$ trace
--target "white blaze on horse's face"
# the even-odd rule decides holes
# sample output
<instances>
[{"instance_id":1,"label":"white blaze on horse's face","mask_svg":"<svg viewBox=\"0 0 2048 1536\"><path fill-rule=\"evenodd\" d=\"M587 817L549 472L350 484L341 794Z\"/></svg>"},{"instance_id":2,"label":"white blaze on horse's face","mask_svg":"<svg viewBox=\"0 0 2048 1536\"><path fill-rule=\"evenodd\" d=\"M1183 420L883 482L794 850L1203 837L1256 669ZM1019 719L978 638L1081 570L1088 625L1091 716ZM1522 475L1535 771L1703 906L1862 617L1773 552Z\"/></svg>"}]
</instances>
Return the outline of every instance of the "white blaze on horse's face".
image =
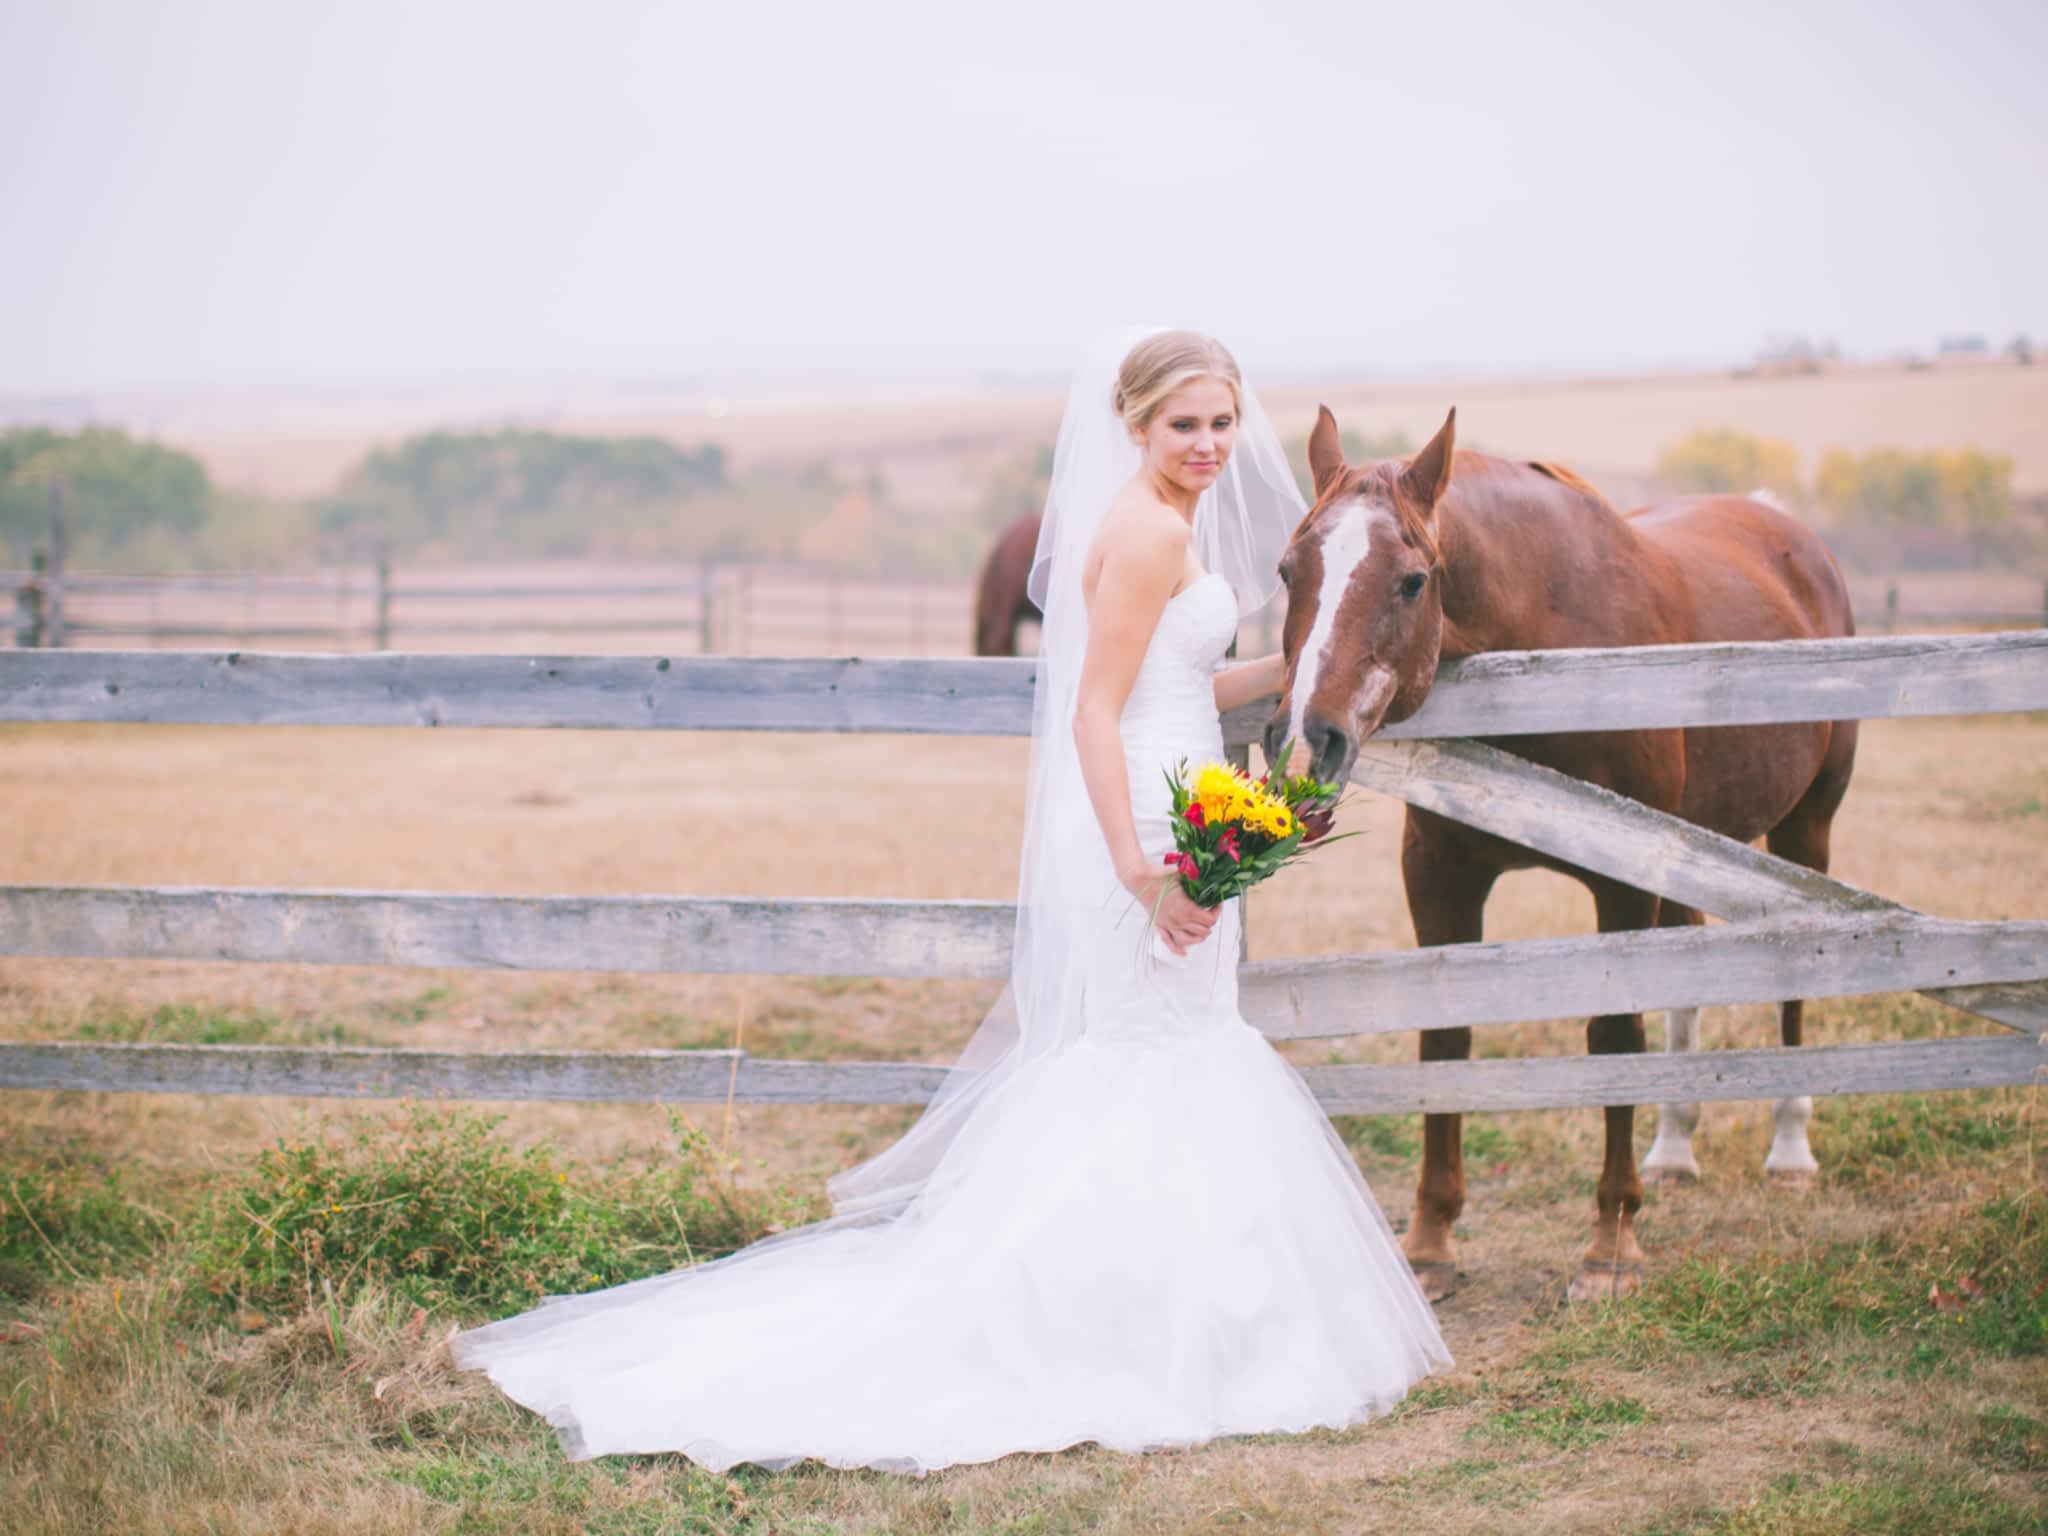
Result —
<instances>
[{"instance_id":1,"label":"white blaze on horse's face","mask_svg":"<svg viewBox=\"0 0 2048 1536\"><path fill-rule=\"evenodd\" d=\"M1368 566L1376 544L1400 543L1400 529L1392 512L1359 494L1338 505L1333 516L1322 518L1317 545L1320 573L1310 629L1299 650L1292 681L1286 736L1320 756L1319 743L1308 742L1305 734L1317 689L1343 663L1335 654L1342 639L1339 623L1341 610L1359 572ZM1368 658L1345 702L1343 726L1354 747L1364 723L1376 724L1395 691L1397 679L1392 669ZM1327 718L1327 706L1316 715Z\"/></svg>"}]
</instances>

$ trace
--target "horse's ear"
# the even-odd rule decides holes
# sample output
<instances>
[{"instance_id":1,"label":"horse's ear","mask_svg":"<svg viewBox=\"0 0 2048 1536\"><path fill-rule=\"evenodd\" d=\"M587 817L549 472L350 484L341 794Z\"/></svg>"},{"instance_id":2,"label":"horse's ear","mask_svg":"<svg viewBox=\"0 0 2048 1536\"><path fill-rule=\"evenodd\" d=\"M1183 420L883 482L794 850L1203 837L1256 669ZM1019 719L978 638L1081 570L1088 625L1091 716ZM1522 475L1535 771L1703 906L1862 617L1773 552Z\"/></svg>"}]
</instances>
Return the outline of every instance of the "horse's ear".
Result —
<instances>
[{"instance_id":1,"label":"horse's ear","mask_svg":"<svg viewBox=\"0 0 2048 1536\"><path fill-rule=\"evenodd\" d=\"M1308 458L1317 498L1324 496L1347 470L1340 443L1340 434L1335 418L1326 405L1319 405L1317 421L1308 439Z\"/></svg>"},{"instance_id":2,"label":"horse's ear","mask_svg":"<svg viewBox=\"0 0 2048 1536\"><path fill-rule=\"evenodd\" d=\"M1441 428L1425 447L1414 456L1402 474L1402 483L1414 501L1427 513L1432 512L1450 483L1455 442L1455 407L1452 407Z\"/></svg>"}]
</instances>

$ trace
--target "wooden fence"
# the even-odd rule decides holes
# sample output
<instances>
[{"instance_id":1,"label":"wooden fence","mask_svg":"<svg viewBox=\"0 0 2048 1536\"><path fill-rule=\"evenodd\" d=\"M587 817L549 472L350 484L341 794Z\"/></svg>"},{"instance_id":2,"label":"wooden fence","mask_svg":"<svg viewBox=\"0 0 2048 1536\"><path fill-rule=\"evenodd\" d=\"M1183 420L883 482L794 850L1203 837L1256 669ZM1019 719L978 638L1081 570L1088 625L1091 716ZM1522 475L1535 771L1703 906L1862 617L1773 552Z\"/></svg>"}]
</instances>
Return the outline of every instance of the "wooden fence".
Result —
<instances>
[{"instance_id":1,"label":"wooden fence","mask_svg":"<svg viewBox=\"0 0 2048 1536\"><path fill-rule=\"evenodd\" d=\"M973 592L968 581L864 578L816 566L711 561L644 567L590 566L567 577L512 567L451 568L400 576L386 560L373 568L138 575L56 571L45 558L31 571L0 572L0 587L13 593L12 641L16 647L255 647L350 652L440 648L526 650L564 637L587 649L678 649L683 654L801 654L877 650L913 656L971 653Z\"/></svg>"},{"instance_id":2,"label":"wooden fence","mask_svg":"<svg viewBox=\"0 0 2048 1536\"><path fill-rule=\"evenodd\" d=\"M342 652L435 649L525 651L563 639L585 650L675 650L688 655L799 655L871 652L917 657L971 654L974 590L968 581L868 578L815 566L734 562L572 568L574 575L499 567L426 570L401 578L387 559L370 568L137 575L60 571L45 556L34 571L0 571L0 587L13 592L15 646L255 647ZM1872 633L2048 626L2048 584L2030 610L2027 583L2013 576L1965 589L1934 577L1903 594L1900 582L1859 581L1856 606ZM1284 598L1245 619L1246 644L1260 654L1275 647Z\"/></svg>"},{"instance_id":3,"label":"wooden fence","mask_svg":"<svg viewBox=\"0 0 2048 1536\"><path fill-rule=\"evenodd\" d=\"M1727 920L1707 927L1249 963L1240 969L1244 1015L1274 1039L1407 1031L1673 1007L1913 990L2004 1025L2004 1034L1828 1047L1308 1068L1305 1076L1331 1112L1479 1110L1953 1088L2040 1082L2048 1068L2048 921L1960 922L1920 913L1470 739L1546 732L2048 710L2048 629L2008 634L1489 654L1447 666L1423 711L1365 744L1354 781ZM1031 662L1013 661L18 651L0 654L0 721L1020 734L1029 729ZM667 897L536 898L430 893L183 888L0 886L0 954L515 969L998 978L1006 970L1013 909L1004 903ZM913 1063L764 1061L736 1051L508 1052L0 1042L0 1087L377 1096L443 1093L474 1098L915 1103L930 1098L947 1068ZM1225 717L1226 740L1249 742L1269 710L1255 705Z\"/></svg>"}]
</instances>

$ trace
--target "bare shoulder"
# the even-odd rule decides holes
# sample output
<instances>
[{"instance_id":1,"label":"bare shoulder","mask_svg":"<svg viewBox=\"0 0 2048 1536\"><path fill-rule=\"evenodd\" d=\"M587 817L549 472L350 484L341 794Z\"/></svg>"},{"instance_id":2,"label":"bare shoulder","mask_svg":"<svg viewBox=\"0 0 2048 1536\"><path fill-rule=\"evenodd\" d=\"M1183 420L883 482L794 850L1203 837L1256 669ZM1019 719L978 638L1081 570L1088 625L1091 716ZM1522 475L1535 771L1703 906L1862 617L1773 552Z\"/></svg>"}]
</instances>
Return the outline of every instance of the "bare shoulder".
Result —
<instances>
[{"instance_id":1,"label":"bare shoulder","mask_svg":"<svg viewBox=\"0 0 2048 1536\"><path fill-rule=\"evenodd\" d=\"M1092 593L1106 568L1120 585L1159 586L1162 598L1175 585L1186 563L1191 533L1180 515L1140 485L1134 484L1121 491L1104 516L1082 576L1084 592Z\"/></svg>"}]
</instances>

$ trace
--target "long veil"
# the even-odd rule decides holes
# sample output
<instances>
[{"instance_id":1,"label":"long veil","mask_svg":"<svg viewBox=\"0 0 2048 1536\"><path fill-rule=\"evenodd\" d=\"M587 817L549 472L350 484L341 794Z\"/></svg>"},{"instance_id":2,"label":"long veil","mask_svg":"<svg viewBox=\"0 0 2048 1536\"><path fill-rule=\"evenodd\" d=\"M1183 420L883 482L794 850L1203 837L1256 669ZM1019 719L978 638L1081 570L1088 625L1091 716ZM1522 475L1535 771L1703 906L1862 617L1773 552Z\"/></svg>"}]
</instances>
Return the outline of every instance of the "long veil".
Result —
<instances>
[{"instance_id":1,"label":"long veil","mask_svg":"<svg viewBox=\"0 0 2048 1536\"><path fill-rule=\"evenodd\" d=\"M481 1340L493 1347L522 1341L553 1326L812 1242L844 1229L929 1217L943 1204L960 1170L947 1167L947 1154L976 1110L993 1100L1023 1067L1070 1044L1081 1031L1081 970L1070 963L1086 925L1106 920L1088 860L1101 861L1101 833L1081 775L1071 725L1089 624L1079 585L1082 560L1109 504L1141 466L1141 456L1112 405L1117 371L1132 345L1164 327L1144 326L1108 332L1090 345L1073 379L1058 436L1043 522L1028 587L1044 615L1034 681L1031 741L1011 976L919 1120L890 1148L827 1181L834 1212L825 1219L773 1235L722 1258L583 1295L543 1297L536 1309L464 1333L456 1345L458 1361ZM1245 380L1240 380L1241 417L1232 454L1217 482L1199 498L1194 523L1196 553L1205 569L1228 578L1243 616L1263 606L1278 586L1277 561L1305 508L1280 442Z\"/></svg>"},{"instance_id":2,"label":"long veil","mask_svg":"<svg viewBox=\"0 0 2048 1536\"><path fill-rule=\"evenodd\" d=\"M889 1149L827 1181L837 1218L898 1212L935 1193L930 1183L962 1123L1020 1068L1073 1042L1082 1024L1079 926L1113 920L1092 900L1076 898L1102 837L1081 773L1071 727L1089 626L1079 578L1084 556L1113 498L1140 471L1141 455L1112 404L1120 363L1135 344L1165 327L1132 325L1104 334L1091 343L1073 379L1055 447L1048 498L1026 590L1044 614L1034 681L1031 742L1011 977L919 1122ZM1277 561L1305 508L1281 443L1246 382L1240 382L1241 416L1234 449L1218 481L1198 501L1194 524L1197 557L1205 569L1227 577L1243 616L1262 608L1278 586Z\"/></svg>"}]
</instances>

